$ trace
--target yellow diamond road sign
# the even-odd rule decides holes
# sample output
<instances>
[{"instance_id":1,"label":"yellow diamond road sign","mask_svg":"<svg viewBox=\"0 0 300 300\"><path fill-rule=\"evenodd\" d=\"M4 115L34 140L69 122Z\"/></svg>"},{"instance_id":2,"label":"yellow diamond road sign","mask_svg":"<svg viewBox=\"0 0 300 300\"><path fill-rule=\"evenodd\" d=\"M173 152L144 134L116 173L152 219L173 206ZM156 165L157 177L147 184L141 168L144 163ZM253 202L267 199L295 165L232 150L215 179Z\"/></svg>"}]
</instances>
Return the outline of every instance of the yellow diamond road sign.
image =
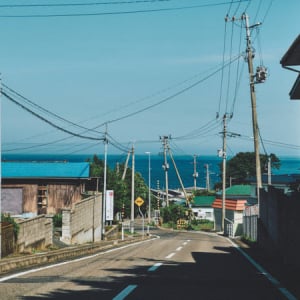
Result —
<instances>
[{"instance_id":1,"label":"yellow diamond road sign","mask_svg":"<svg viewBox=\"0 0 300 300\"><path fill-rule=\"evenodd\" d=\"M143 205L144 201L141 197L138 197L137 199L136 197L135 204L140 207L141 206Z\"/></svg>"}]
</instances>

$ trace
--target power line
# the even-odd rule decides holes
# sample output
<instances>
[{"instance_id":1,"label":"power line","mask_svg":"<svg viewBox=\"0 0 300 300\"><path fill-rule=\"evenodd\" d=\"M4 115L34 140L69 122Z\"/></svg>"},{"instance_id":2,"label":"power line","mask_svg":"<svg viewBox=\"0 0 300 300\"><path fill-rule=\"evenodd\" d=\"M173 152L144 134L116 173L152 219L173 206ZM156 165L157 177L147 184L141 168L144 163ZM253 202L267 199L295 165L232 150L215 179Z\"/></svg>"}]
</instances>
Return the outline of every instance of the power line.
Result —
<instances>
[{"instance_id":1,"label":"power line","mask_svg":"<svg viewBox=\"0 0 300 300\"><path fill-rule=\"evenodd\" d=\"M270 140L266 139L263 139L263 141L265 144L269 144L271 145L280 147L290 149L300 150L300 145L298 145L287 143L275 141ZM252 136L240 135L236 137L239 138L243 140L246 140L253 141L253 137Z\"/></svg>"},{"instance_id":2,"label":"power line","mask_svg":"<svg viewBox=\"0 0 300 300\"><path fill-rule=\"evenodd\" d=\"M39 3L40 4L4 4L0 5L0 8L22 8L43 7L68 7L85 6L89 6L110 5L114 5L131 4L146 3L165 2L169 2L174 0L134 0L132 1L118 1L110 2L112 1L102 2L96 2L76 3L60 3L56 4L50 3L43 4Z\"/></svg>"},{"instance_id":3,"label":"power line","mask_svg":"<svg viewBox=\"0 0 300 300\"><path fill-rule=\"evenodd\" d=\"M2 93L6 98L20 107L24 110L28 112L38 118L44 122L57 129L64 132L76 137L77 137L90 140L95 140L100 141L98 140L103 140L103 138L97 138L88 136L84 136L80 134L72 132L57 125L45 118L41 116L35 112L26 107L22 104L17 101L3 91L2 92Z\"/></svg>"},{"instance_id":4,"label":"power line","mask_svg":"<svg viewBox=\"0 0 300 300\"><path fill-rule=\"evenodd\" d=\"M214 119L208 122L204 125L199 128L192 131L182 136L176 137L172 137L172 139L178 140L182 140L193 139L197 137L202 136L214 130L219 127L221 121L219 121Z\"/></svg>"},{"instance_id":5,"label":"power line","mask_svg":"<svg viewBox=\"0 0 300 300\"><path fill-rule=\"evenodd\" d=\"M159 105L169 101L178 96L186 92L191 89L210 78L219 72L225 67L231 64L235 61L239 59L242 55L238 55L230 61L228 62L223 66L212 72L203 78L202 78L194 83L171 95L166 97L163 99L153 104L147 106L125 115L103 123L93 128L94 129L101 127L106 123L112 123L131 117L143 112L151 109Z\"/></svg>"},{"instance_id":6,"label":"power line","mask_svg":"<svg viewBox=\"0 0 300 300\"><path fill-rule=\"evenodd\" d=\"M32 101L22 95L11 88L4 84L1 85L10 92L11 92L27 102L28 103L34 107L38 108L40 111L45 112L45 113L73 126L83 129L87 132L88 131L95 131L93 130L77 124L62 117L46 109ZM94 132L98 134L103 134L102 132L96 131Z\"/></svg>"},{"instance_id":7,"label":"power line","mask_svg":"<svg viewBox=\"0 0 300 300\"><path fill-rule=\"evenodd\" d=\"M65 17L75 17L94 16L117 15L135 14L144 13L162 12L171 11L175 11L191 9L209 7L214 7L218 6L227 5L229 4L228 0L227 2L221 2L217 3L205 4L185 6L175 7L151 9L130 10L126 11L116 11L106 12L84 13L64 13L58 14L60 13L52 14L40 14L6 15L0 15L0 18L42 18ZM234 1L233 3L238 2L247 2L250 0L242 0L238 1Z\"/></svg>"},{"instance_id":8,"label":"power line","mask_svg":"<svg viewBox=\"0 0 300 300\"><path fill-rule=\"evenodd\" d=\"M58 126L47 120L47 121L48 124L57 129L59 129L67 133L72 135L71 137L60 139L53 141L33 146L28 146L19 148L15 148L4 150L7 151L13 151L26 150L46 146L54 144L65 140L74 136L81 137L85 132L90 131L94 131L98 128L103 126L106 123L111 123L119 121L145 111L161 104L172 99L199 84L217 73L228 65L232 63L241 56L238 56L231 61L230 61L220 67L203 78L202 78L195 83L189 86L170 96L165 98L162 100L144 108L123 116L119 118L114 119L96 126L96 127L89 129L78 125L74 123L67 120L67 122L76 125L86 130L80 134L74 134L69 131ZM46 119L40 116L24 106L3 92L4 95L8 97L8 99L12 101L37 117L44 121ZM25 99L34 105L39 107L43 110L64 120L65 119L58 116L34 103L28 99L19 94L12 89L5 85L6 88L12 91L24 99ZM91 139L98 140L100 139L98 138L85 137ZM122 148L122 146L118 145L116 147ZM182 84L189 80L185 80ZM205 127L209 124L207 124L202 127ZM185 137L181 137L182 140ZM122 151L123 150L125 151L123 147ZM165 89L167 90L171 88ZM100 140L104 140L102 138Z\"/></svg>"}]
</instances>

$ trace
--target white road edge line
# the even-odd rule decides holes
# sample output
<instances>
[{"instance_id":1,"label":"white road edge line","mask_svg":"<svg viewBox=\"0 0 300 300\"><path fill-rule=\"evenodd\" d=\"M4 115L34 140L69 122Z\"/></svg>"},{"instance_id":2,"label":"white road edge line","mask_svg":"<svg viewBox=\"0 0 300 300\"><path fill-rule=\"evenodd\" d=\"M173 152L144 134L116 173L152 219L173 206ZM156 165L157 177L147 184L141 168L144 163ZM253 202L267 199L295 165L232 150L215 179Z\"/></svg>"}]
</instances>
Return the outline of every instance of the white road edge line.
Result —
<instances>
[{"instance_id":1,"label":"white road edge line","mask_svg":"<svg viewBox=\"0 0 300 300\"><path fill-rule=\"evenodd\" d=\"M271 282L288 300L297 300L297 298L285 288L281 286L280 282L269 273L259 264L239 247L238 245L231 240L227 238L228 241L245 257L253 266Z\"/></svg>"},{"instance_id":2,"label":"white road edge line","mask_svg":"<svg viewBox=\"0 0 300 300\"><path fill-rule=\"evenodd\" d=\"M137 286L138 285L130 285L128 286L124 289L117 295L112 299L114 300L122 300L126 298Z\"/></svg>"},{"instance_id":3,"label":"white road edge line","mask_svg":"<svg viewBox=\"0 0 300 300\"><path fill-rule=\"evenodd\" d=\"M154 239L150 239L148 240L142 241L135 243L130 244L115 248L111 249L101 252L91 255L72 260L59 263L42 267L37 268L22 272L14 274L4 277L0 278L0 283L15 278L32 273L61 266L85 260L99 256L103 255L107 253L113 252L140 244L145 243L151 241L155 240ZM159 239L159 236L155 237Z\"/></svg>"},{"instance_id":4,"label":"white road edge line","mask_svg":"<svg viewBox=\"0 0 300 300\"><path fill-rule=\"evenodd\" d=\"M152 266L148 269L148 272L153 272L161 266L163 264L160 262L158 263L157 263Z\"/></svg>"},{"instance_id":5,"label":"white road edge line","mask_svg":"<svg viewBox=\"0 0 300 300\"><path fill-rule=\"evenodd\" d=\"M170 253L169 255L164 258L169 259L175 255L175 253Z\"/></svg>"}]
</instances>

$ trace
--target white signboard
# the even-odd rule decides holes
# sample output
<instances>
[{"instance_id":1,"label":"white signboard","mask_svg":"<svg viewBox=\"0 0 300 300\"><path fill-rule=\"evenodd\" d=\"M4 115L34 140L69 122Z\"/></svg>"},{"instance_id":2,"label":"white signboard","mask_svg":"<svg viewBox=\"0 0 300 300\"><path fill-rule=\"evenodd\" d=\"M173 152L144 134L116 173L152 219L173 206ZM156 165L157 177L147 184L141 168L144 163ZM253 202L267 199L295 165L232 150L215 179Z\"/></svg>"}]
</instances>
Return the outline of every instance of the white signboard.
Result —
<instances>
[{"instance_id":1,"label":"white signboard","mask_svg":"<svg viewBox=\"0 0 300 300\"><path fill-rule=\"evenodd\" d=\"M106 193L106 221L111 221L113 220L114 212L114 191L112 190L107 190Z\"/></svg>"}]
</instances>

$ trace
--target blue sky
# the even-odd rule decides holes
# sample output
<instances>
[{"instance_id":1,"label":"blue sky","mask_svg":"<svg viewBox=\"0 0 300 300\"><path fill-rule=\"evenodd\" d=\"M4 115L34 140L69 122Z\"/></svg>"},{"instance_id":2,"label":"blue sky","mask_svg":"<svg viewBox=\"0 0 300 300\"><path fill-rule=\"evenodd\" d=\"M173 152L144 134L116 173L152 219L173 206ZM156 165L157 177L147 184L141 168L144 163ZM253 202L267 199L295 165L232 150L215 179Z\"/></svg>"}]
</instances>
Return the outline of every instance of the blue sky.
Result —
<instances>
[{"instance_id":1,"label":"blue sky","mask_svg":"<svg viewBox=\"0 0 300 300\"><path fill-rule=\"evenodd\" d=\"M234 113L228 124L228 130L242 136L228 139L228 154L233 155L241 151L253 151L251 112L248 68L243 56L222 70L223 61L227 62L246 50L244 23L239 20L244 11L249 15L251 25L259 21L264 21L258 30L252 30L253 47L256 51L254 67L262 64L268 68L269 77L265 83L256 85L258 121L262 139L261 152L295 156L300 156L299 114L300 110L300 101L289 99L289 93L298 74L281 68L280 60L299 33L299 20L300 2L296 0L209 1L205 0L129 1L125 4L116 4L124 1L95 1L93 6L49 6L49 4L84 4L83 0L66 1L62 0L16 1L0 1L0 33L1 37L0 58L0 68L4 90L8 87L47 110L47 114L31 106L36 113L57 126L88 137L102 138L107 122L108 133L113 139L109 145L109 153L121 153L134 144L137 153L160 152L162 147L159 137L163 135L171 135L170 144L174 154L215 155L222 146L222 116L226 113ZM2 96L2 151L21 153L103 153L103 142L74 137L49 125ZM97 128L97 132L89 132L53 117L49 111L85 128ZM2 7L6 4L35 4L48 4L44 7ZM225 22L225 15L236 18L235 22ZM14 94L15 99L28 106L23 99ZM52 17L39 17L45 14ZM63 17L52 15L71 15Z\"/></svg>"}]
</instances>

